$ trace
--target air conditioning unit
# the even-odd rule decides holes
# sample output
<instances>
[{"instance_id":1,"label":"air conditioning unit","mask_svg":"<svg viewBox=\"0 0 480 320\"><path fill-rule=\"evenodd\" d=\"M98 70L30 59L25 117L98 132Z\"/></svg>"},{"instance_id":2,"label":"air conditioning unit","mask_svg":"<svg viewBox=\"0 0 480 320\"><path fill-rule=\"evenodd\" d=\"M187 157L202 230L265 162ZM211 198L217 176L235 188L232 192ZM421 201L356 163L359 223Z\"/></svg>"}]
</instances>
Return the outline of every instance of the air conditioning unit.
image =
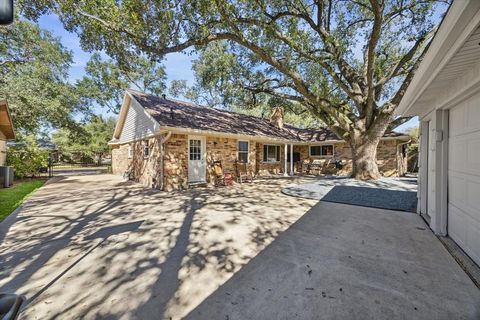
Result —
<instances>
[{"instance_id":1,"label":"air conditioning unit","mask_svg":"<svg viewBox=\"0 0 480 320\"><path fill-rule=\"evenodd\" d=\"M9 187L14 184L13 183L14 171L13 167L9 166L0 166L0 188L5 187Z\"/></svg>"}]
</instances>

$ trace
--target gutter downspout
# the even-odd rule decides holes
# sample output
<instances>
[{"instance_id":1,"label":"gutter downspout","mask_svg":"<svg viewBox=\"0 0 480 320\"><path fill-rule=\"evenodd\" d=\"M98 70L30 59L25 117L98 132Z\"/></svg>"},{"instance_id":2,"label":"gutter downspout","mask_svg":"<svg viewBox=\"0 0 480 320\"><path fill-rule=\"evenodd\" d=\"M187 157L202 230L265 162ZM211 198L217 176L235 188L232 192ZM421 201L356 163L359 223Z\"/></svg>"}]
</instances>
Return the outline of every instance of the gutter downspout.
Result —
<instances>
[{"instance_id":1,"label":"gutter downspout","mask_svg":"<svg viewBox=\"0 0 480 320\"><path fill-rule=\"evenodd\" d=\"M164 191L164 163L165 147L165 143L170 139L172 132L170 131L168 131L166 136L162 137L160 143L160 182L160 190Z\"/></svg>"}]
</instances>

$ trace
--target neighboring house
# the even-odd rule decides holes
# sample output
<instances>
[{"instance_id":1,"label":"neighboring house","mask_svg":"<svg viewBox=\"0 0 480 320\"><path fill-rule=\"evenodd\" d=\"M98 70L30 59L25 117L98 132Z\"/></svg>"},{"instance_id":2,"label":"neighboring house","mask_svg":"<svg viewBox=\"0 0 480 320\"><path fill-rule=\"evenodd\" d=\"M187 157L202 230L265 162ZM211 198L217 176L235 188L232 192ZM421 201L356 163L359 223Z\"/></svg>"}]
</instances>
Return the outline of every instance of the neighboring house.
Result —
<instances>
[{"instance_id":1,"label":"neighboring house","mask_svg":"<svg viewBox=\"0 0 480 320\"><path fill-rule=\"evenodd\" d=\"M274 174L292 174L302 172L348 174L351 169L351 151L349 145L326 129L300 129L256 117L154 96L127 89L112 140L112 170L114 174L129 174L131 178L146 185L166 190L182 189L196 183L213 183L214 179L213 161L221 161L225 171L236 175L236 160L246 162L250 172L255 175ZM383 137L377 149L379 169L386 175L396 175L404 173L406 164L405 145L409 140L408 136L392 132ZM336 170L335 160L341 160L344 166L342 170Z\"/></svg>"},{"instance_id":2,"label":"neighboring house","mask_svg":"<svg viewBox=\"0 0 480 320\"><path fill-rule=\"evenodd\" d=\"M420 119L420 142L418 210L436 234L449 236L478 264L480 264L480 1L463 1L455 0L449 9L413 79L397 111L398 115L409 116L418 115Z\"/></svg>"},{"instance_id":3,"label":"neighboring house","mask_svg":"<svg viewBox=\"0 0 480 320\"><path fill-rule=\"evenodd\" d=\"M8 107L7 101L3 100L0 100L0 166L4 166L6 161L6 156L7 150L6 141L8 140L15 139L15 135L13 127L13 124Z\"/></svg>"}]
</instances>

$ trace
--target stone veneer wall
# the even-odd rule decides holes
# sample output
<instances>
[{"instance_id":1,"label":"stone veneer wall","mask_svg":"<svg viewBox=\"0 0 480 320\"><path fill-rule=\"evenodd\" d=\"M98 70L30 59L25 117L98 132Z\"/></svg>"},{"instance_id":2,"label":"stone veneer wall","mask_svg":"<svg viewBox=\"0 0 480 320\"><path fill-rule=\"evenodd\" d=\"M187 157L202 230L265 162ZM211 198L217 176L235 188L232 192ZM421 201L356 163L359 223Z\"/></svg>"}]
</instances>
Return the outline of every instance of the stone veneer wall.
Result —
<instances>
[{"instance_id":1,"label":"stone veneer wall","mask_svg":"<svg viewBox=\"0 0 480 320\"><path fill-rule=\"evenodd\" d=\"M273 143L256 143L256 151L257 149L256 158L256 174L261 175L278 174L283 173L284 169L284 163L285 159L284 154L284 144L278 144L280 147L280 162L263 162L264 148L264 144L271 145L278 145Z\"/></svg>"},{"instance_id":2,"label":"stone veneer wall","mask_svg":"<svg viewBox=\"0 0 480 320\"><path fill-rule=\"evenodd\" d=\"M122 175L126 171L131 171L131 178L147 187L160 187L161 164L159 142L160 137L149 138L150 152L150 157L143 157L143 141L132 143L133 151L133 157L128 159L128 144L112 147L112 170L114 174ZM180 134L172 134L170 138L165 144L164 169L164 189L168 191L188 188L188 135ZM333 158L309 156L309 145L294 146L293 152L300 152L301 164L295 165L295 172L306 172L307 165L314 161L321 164L320 169L309 173L316 174L326 174L349 175L352 167L351 150L348 144L343 142L335 144L336 159L342 160L345 167L341 170L336 170ZM231 172L235 177L235 161L237 157L238 140L230 138L206 137L207 183L214 184L213 161L221 160L224 172ZM273 163L263 162L263 149L264 143L250 141L249 145L250 151L248 169L252 174L259 175L278 174L283 173L284 165L284 145L280 145L280 161ZM380 171L386 176L398 175L397 165L403 161L398 151L396 140L384 140L379 143L377 151L377 159Z\"/></svg>"},{"instance_id":3,"label":"stone veneer wall","mask_svg":"<svg viewBox=\"0 0 480 320\"><path fill-rule=\"evenodd\" d=\"M332 174L348 176L351 172L352 168L351 146L344 142L335 143L334 149L335 155L335 159L342 160L343 165L344 165L342 170L336 170L334 161L332 157L309 157L309 146L294 146L294 152L300 152L300 154L302 165L302 172L306 172L308 164L315 162L318 164L321 169L310 172L313 174ZM399 174L397 168L398 158L399 156L397 148L397 140L381 140L377 149L377 162L380 172L385 176L395 176L405 174L401 169Z\"/></svg>"},{"instance_id":4,"label":"stone veneer wall","mask_svg":"<svg viewBox=\"0 0 480 320\"><path fill-rule=\"evenodd\" d=\"M168 191L188 188L188 135L178 134L172 134L169 140L165 143L164 172L164 190Z\"/></svg>"}]
</instances>

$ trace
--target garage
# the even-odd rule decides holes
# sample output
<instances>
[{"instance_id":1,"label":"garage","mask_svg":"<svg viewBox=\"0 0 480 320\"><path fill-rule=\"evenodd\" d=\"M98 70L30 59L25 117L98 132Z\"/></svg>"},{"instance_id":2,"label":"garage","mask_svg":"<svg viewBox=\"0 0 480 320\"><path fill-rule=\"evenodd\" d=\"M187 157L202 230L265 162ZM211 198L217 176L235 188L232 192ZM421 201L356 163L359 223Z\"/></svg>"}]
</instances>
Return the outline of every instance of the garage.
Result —
<instances>
[{"instance_id":1,"label":"garage","mask_svg":"<svg viewBox=\"0 0 480 320\"><path fill-rule=\"evenodd\" d=\"M475 261L480 265L480 93L450 110L449 118L448 183L448 235Z\"/></svg>"},{"instance_id":2,"label":"garage","mask_svg":"<svg viewBox=\"0 0 480 320\"><path fill-rule=\"evenodd\" d=\"M396 111L398 117L418 116L420 130L419 179L417 210L437 235L448 237L456 243L460 249L480 266L480 1L454 1L446 14Z\"/></svg>"}]
</instances>

